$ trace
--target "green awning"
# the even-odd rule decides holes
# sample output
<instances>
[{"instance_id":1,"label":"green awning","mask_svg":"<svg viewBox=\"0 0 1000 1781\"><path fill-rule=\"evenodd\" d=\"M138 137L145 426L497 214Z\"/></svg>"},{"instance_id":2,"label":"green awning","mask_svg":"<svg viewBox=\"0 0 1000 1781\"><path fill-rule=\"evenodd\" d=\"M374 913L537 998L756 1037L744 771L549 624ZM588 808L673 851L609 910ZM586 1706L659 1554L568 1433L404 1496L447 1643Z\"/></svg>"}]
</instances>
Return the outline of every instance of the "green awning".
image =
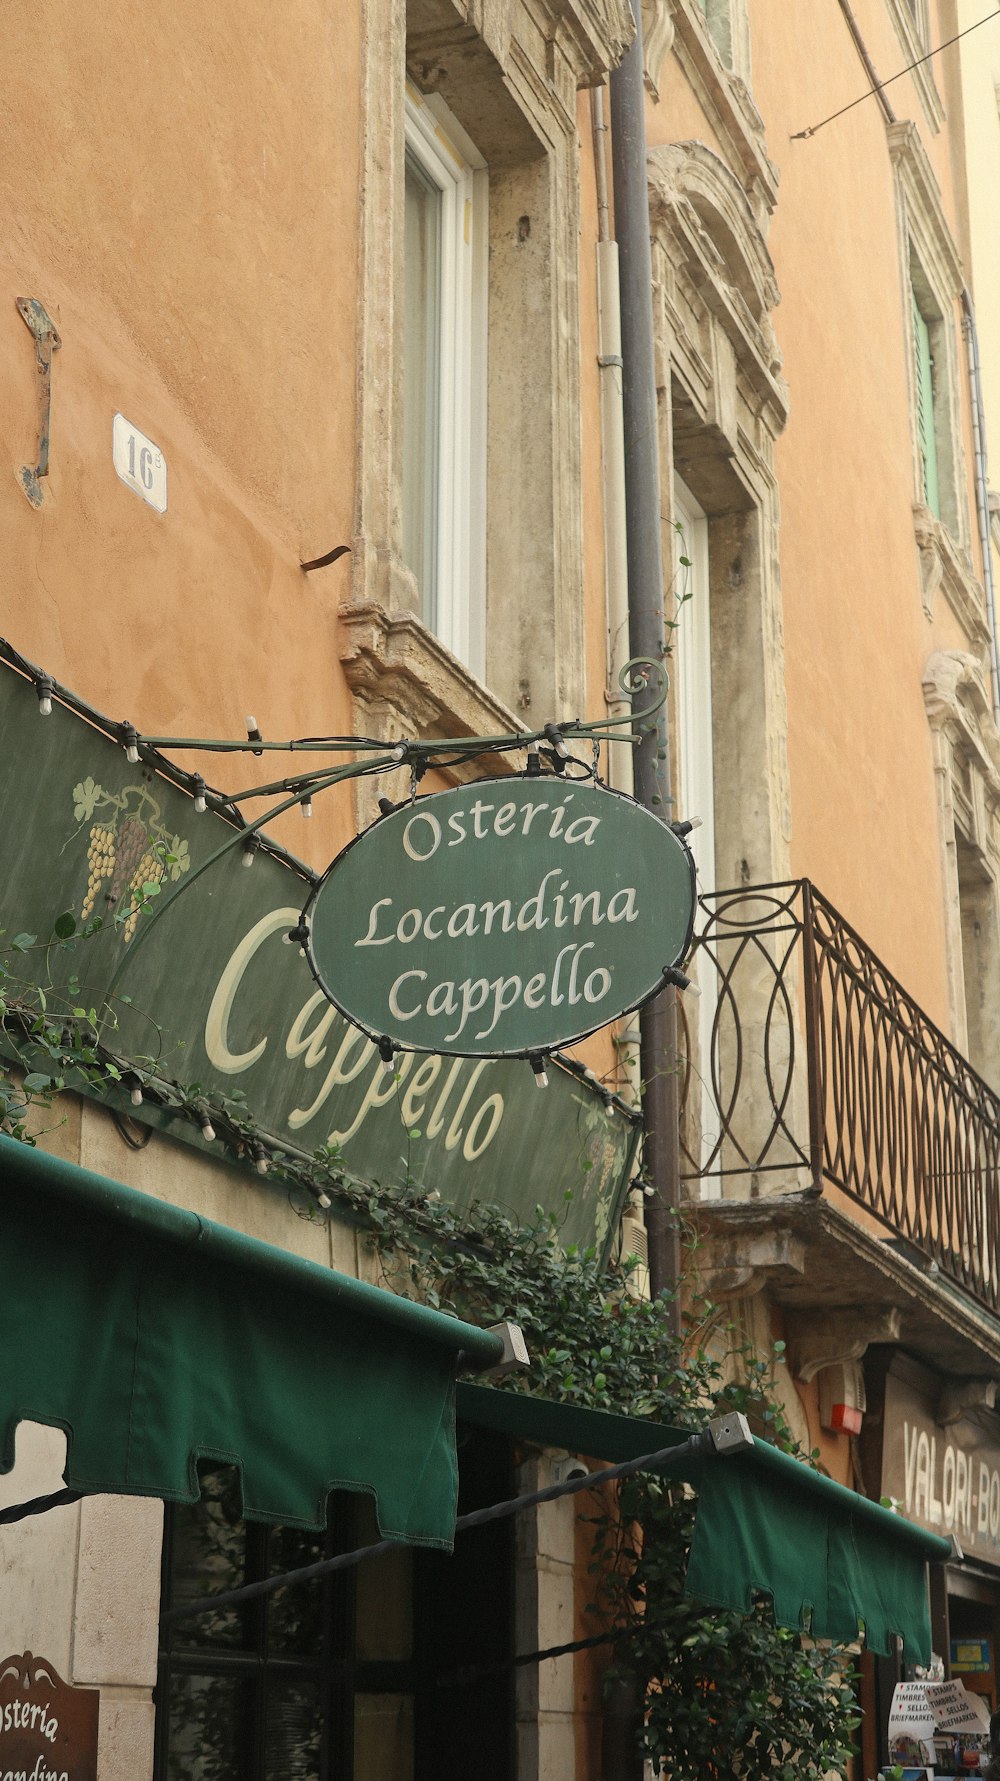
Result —
<instances>
[{"instance_id":1,"label":"green awning","mask_svg":"<svg viewBox=\"0 0 1000 1781\"><path fill-rule=\"evenodd\" d=\"M382 1536L451 1549L457 1500L453 1394L457 1366L487 1368L500 1357L499 1337L343 1276L0 1135L0 1434L4 1472L13 1465L15 1427L22 1419L62 1427L69 1437L65 1484L80 1491L147 1495L186 1504L198 1499L197 1460L201 1456L240 1467L246 1517L316 1529L324 1526L331 1489L361 1490L374 1495Z\"/></svg>"},{"instance_id":2,"label":"green awning","mask_svg":"<svg viewBox=\"0 0 1000 1781\"><path fill-rule=\"evenodd\" d=\"M693 1461L680 1475L698 1489L697 1516L684 1592L712 1606L748 1612L757 1593L770 1594L777 1623L841 1643L853 1642L862 1624L869 1649L890 1656L892 1634L903 1638L905 1662L928 1664L931 1646L925 1565L951 1557L951 1545L836 1483L765 1442L757 1441L751 1451ZM458 1415L473 1423L616 1464L685 1440L690 1431L464 1383L458 1385Z\"/></svg>"}]
</instances>

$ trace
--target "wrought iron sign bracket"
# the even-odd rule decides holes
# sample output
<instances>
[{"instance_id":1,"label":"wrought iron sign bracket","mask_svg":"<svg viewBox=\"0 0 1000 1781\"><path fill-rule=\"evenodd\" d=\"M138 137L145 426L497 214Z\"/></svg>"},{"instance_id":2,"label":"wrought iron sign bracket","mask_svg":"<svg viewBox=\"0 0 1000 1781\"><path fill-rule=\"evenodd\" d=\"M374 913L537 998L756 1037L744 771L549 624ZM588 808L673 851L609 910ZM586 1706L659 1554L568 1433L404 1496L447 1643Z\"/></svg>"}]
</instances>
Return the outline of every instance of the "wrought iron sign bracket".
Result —
<instances>
[{"instance_id":1,"label":"wrought iron sign bracket","mask_svg":"<svg viewBox=\"0 0 1000 1781\"><path fill-rule=\"evenodd\" d=\"M468 736L422 741L403 739L394 744L364 736L305 737L283 741L266 740L253 717L247 719L247 737L238 740L145 736L128 722L113 725L0 638L0 656L33 682L42 717L51 712L53 699L72 708L118 742L131 764L142 762L191 794L198 813L211 808L232 827L227 837L151 907L147 907L105 990L107 1010L123 972L168 910L209 869L238 849L247 867L261 850L284 854L262 832L280 816L297 806L310 817L315 796L353 778L402 770L409 774L409 797L414 799L419 778L431 767L446 768L495 754L526 751L526 776L597 782L600 744L617 741L633 747L666 703L668 680L663 662L642 657L626 664L619 677L620 689L634 701L631 713L589 722L577 719L546 723L534 730L490 736ZM304 771L227 794L210 788L202 776L178 767L162 750L263 756L266 752L348 754L354 757L340 767L318 762ZM35 305L52 335L41 324L40 348L49 363L51 346L59 343L41 305ZM276 798L261 815L248 818L241 805ZM543 1054L530 1053L538 1085L546 1083ZM305 918L289 936L307 948L309 933ZM688 986L683 974L668 965L663 976L680 987ZM382 1059L390 1069L397 1044L387 1039ZM321 876L295 862L315 889ZM590 759L572 751L572 744L589 745ZM683 839L684 824L664 823Z\"/></svg>"},{"instance_id":2,"label":"wrought iron sign bracket","mask_svg":"<svg viewBox=\"0 0 1000 1781\"><path fill-rule=\"evenodd\" d=\"M17 308L35 340L36 366L38 398L38 461L34 467L23 466L19 478L28 500L37 510L44 500L40 480L48 474L50 441L52 353L62 345L59 333L44 307L37 299L20 297L16 301Z\"/></svg>"}]
</instances>

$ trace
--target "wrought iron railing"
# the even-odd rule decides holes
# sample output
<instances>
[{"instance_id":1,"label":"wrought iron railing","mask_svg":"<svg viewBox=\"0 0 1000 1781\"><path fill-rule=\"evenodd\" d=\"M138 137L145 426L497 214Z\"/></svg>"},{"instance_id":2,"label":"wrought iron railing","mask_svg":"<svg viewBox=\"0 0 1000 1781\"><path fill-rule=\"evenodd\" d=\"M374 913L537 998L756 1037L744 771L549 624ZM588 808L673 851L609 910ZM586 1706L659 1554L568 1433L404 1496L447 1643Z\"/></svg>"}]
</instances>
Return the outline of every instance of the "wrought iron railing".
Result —
<instances>
[{"instance_id":1,"label":"wrought iron railing","mask_svg":"<svg viewBox=\"0 0 1000 1781\"><path fill-rule=\"evenodd\" d=\"M745 1192L791 1186L836 1187L937 1265L942 1273L995 1312L1000 1308L1000 1099L813 884L804 881L717 893L701 898L693 959L703 998L685 1007L682 1097L682 1173L710 1192L731 1191L742 1176Z\"/></svg>"}]
</instances>

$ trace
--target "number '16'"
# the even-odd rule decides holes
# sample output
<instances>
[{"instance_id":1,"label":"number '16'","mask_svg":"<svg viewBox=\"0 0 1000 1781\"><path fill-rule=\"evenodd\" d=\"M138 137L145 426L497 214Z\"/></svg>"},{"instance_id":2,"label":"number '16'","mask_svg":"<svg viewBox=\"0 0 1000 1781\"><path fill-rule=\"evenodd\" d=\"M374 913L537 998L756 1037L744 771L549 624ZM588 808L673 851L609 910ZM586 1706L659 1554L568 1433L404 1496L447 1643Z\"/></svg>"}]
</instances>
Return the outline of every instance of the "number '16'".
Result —
<instances>
[{"instance_id":1,"label":"number '16'","mask_svg":"<svg viewBox=\"0 0 1000 1781\"><path fill-rule=\"evenodd\" d=\"M152 488L153 479L152 452L148 446L143 446L138 455L138 472L136 466L136 440L134 434L130 434L128 440L129 472L133 479L137 476L147 490Z\"/></svg>"}]
</instances>

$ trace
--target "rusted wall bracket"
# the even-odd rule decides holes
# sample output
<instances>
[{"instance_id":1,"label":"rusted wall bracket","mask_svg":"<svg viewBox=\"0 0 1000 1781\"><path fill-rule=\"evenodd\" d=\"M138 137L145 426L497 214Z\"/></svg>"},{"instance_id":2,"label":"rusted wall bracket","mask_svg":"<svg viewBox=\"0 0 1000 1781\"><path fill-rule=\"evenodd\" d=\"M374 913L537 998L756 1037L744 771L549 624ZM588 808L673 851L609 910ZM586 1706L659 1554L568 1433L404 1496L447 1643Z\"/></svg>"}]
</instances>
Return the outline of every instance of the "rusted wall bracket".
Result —
<instances>
[{"instance_id":1,"label":"rusted wall bracket","mask_svg":"<svg viewBox=\"0 0 1000 1781\"><path fill-rule=\"evenodd\" d=\"M29 501L36 509L42 505L43 495L39 480L48 474L50 429L52 353L61 346L60 336L43 305L37 299L20 297L16 301L18 310L35 339L38 398L38 461L34 468L26 466L21 469L20 480Z\"/></svg>"}]
</instances>

